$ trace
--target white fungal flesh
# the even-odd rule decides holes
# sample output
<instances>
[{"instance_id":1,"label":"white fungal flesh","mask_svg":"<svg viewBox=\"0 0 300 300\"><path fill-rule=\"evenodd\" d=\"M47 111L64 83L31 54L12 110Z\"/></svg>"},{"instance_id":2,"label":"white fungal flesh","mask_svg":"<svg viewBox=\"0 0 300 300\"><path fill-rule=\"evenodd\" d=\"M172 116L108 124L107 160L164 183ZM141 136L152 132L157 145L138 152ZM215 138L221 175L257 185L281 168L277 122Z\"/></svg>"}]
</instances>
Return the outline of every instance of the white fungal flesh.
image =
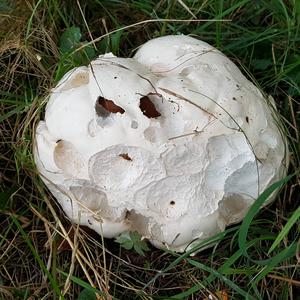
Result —
<instances>
[{"instance_id":1,"label":"white fungal flesh","mask_svg":"<svg viewBox=\"0 0 300 300\"><path fill-rule=\"evenodd\" d=\"M53 90L46 108L45 121L40 122L36 132L35 159L43 180L72 221L89 227L106 237L115 237L124 232L136 230L157 247L183 252L196 243L224 230L225 226L241 220L256 197L267 187L284 176L287 168L286 143L279 130L273 106L251 82L247 80L233 63L219 51L206 43L187 36L166 36L149 41L141 47L133 58L119 58L110 53L101 56L86 67L76 68L67 73Z\"/></svg>"}]
</instances>

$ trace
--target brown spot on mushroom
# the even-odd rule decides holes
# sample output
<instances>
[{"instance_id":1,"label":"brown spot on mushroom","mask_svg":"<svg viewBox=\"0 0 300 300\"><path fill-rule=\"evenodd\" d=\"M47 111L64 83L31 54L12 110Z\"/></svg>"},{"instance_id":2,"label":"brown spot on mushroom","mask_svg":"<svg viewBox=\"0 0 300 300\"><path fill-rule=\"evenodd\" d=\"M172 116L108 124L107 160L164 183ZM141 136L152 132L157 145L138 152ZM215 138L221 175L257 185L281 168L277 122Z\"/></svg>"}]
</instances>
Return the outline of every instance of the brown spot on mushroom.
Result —
<instances>
[{"instance_id":1,"label":"brown spot on mushroom","mask_svg":"<svg viewBox=\"0 0 300 300\"><path fill-rule=\"evenodd\" d=\"M146 237L150 236L149 228L148 226L149 222L149 218L142 215L143 214L136 213L136 210L126 211L126 222L129 224L131 232L132 231L138 231L141 235Z\"/></svg>"},{"instance_id":2,"label":"brown spot on mushroom","mask_svg":"<svg viewBox=\"0 0 300 300\"><path fill-rule=\"evenodd\" d=\"M89 83L89 76L88 72L80 72L73 76L70 81L67 81L61 90L61 91L65 91L69 90L73 88L76 88Z\"/></svg>"},{"instance_id":3,"label":"brown spot on mushroom","mask_svg":"<svg viewBox=\"0 0 300 300\"><path fill-rule=\"evenodd\" d=\"M84 161L80 153L78 152L73 144L67 141L63 140L59 140L56 142L56 146L54 150L53 156L56 166L69 176L75 176L79 174L82 170L84 166Z\"/></svg>"},{"instance_id":4,"label":"brown spot on mushroom","mask_svg":"<svg viewBox=\"0 0 300 300\"><path fill-rule=\"evenodd\" d=\"M240 198L237 194L233 194L220 201L219 203L220 213L227 223L231 223L236 222L242 219L243 216L245 215L248 208L251 204L245 199Z\"/></svg>"},{"instance_id":5,"label":"brown spot on mushroom","mask_svg":"<svg viewBox=\"0 0 300 300\"><path fill-rule=\"evenodd\" d=\"M175 205L175 201L171 200L173 201L170 201L170 205L174 206Z\"/></svg>"},{"instance_id":6,"label":"brown spot on mushroom","mask_svg":"<svg viewBox=\"0 0 300 300\"><path fill-rule=\"evenodd\" d=\"M98 116L106 117L111 113L119 113L123 114L125 111L123 108L117 105L111 100L105 99L104 97L100 96L99 96L96 102L95 107L96 112Z\"/></svg>"},{"instance_id":7,"label":"brown spot on mushroom","mask_svg":"<svg viewBox=\"0 0 300 300\"><path fill-rule=\"evenodd\" d=\"M247 123L249 123L249 117L247 115L246 118L245 118Z\"/></svg>"},{"instance_id":8,"label":"brown spot on mushroom","mask_svg":"<svg viewBox=\"0 0 300 300\"><path fill-rule=\"evenodd\" d=\"M123 154L119 154L119 156L128 161L132 161L132 159L133 158L129 157L128 153L121 153Z\"/></svg>"},{"instance_id":9,"label":"brown spot on mushroom","mask_svg":"<svg viewBox=\"0 0 300 300\"><path fill-rule=\"evenodd\" d=\"M125 219L129 219L131 214L131 212L127 210L125 214Z\"/></svg>"},{"instance_id":10,"label":"brown spot on mushroom","mask_svg":"<svg viewBox=\"0 0 300 300\"><path fill-rule=\"evenodd\" d=\"M142 96L144 97L140 98L140 104L139 106L143 114L149 118L156 118L162 115L156 110L155 106L148 96Z\"/></svg>"}]
</instances>

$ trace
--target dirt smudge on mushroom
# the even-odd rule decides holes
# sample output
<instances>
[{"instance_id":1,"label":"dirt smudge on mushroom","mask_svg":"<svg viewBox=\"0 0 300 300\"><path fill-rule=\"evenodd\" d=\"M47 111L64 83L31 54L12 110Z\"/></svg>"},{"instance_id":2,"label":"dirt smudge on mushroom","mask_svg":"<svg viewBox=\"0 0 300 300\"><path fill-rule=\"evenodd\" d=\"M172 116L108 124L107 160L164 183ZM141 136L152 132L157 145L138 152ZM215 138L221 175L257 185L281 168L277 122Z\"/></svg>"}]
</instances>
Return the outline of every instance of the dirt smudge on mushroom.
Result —
<instances>
[{"instance_id":1,"label":"dirt smudge on mushroom","mask_svg":"<svg viewBox=\"0 0 300 300\"><path fill-rule=\"evenodd\" d=\"M132 158L127 154L129 153L121 153L123 154L119 154L119 156L128 161L132 161Z\"/></svg>"},{"instance_id":2,"label":"dirt smudge on mushroom","mask_svg":"<svg viewBox=\"0 0 300 300\"><path fill-rule=\"evenodd\" d=\"M66 175L71 176L77 175L81 173L81 172L84 167L84 162L82 157L80 153L78 152L73 144L67 141L63 140L58 140L56 143L56 147L55 147L53 155L54 161L57 167L63 171Z\"/></svg>"},{"instance_id":3,"label":"dirt smudge on mushroom","mask_svg":"<svg viewBox=\"0 0 300 300\"><path fill-rule=\"evenodd\" d=\"M70 90L70 89L79 87L83 85L85 85L89 83L89 74L86 72L80 72L73 77L70 82L67 82L64 86L61 91L65 91Z\"/></svg>"},{"instance_id":4,"label":"dirt smudge on mushroom","mask_svg":"<svg viewBox=\"0 0 300 300\"><path fill-rule=\"evenodd\" d=\"M137 231L143 236L148 237L150 236L149 227L148 228L150 219L139 213L138 214L135 210L131 210L126 212L126 219L129 225L130 225L131 231Z\"/></svg>"}]
</instances>

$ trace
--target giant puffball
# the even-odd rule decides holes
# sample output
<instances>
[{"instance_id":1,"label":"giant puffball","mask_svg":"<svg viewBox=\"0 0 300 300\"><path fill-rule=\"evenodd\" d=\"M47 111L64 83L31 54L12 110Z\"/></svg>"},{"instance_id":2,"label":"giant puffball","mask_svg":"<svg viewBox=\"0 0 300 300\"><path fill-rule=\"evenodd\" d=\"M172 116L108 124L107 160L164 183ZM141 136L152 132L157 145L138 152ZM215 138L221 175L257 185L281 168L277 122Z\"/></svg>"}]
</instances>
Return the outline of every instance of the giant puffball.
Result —
<instances>
[{"instance_id":1,"label":"giant puffball","mask_svg":"<svg viewBox=\"0 0 300 300\"><path fill-rule=\"evenodd\" d=\"M181 252L191 248L194 244L223 231L226 225L240 221L259 194L270 185L285 176L287 167L286 142L280 130L273 101L265 97L241 72L234 63L218 50L203 41L183 35L155 38L141 46L133 58L120 58L108 53L100 56L89 65L76 68L66 74L52 91L46 107L45 119L37 125L34 152L36 163L42 179L71 221L88 226L105 237L112 238L131 231L137 231L155 246Z\"/></svg>"}]
</instances>

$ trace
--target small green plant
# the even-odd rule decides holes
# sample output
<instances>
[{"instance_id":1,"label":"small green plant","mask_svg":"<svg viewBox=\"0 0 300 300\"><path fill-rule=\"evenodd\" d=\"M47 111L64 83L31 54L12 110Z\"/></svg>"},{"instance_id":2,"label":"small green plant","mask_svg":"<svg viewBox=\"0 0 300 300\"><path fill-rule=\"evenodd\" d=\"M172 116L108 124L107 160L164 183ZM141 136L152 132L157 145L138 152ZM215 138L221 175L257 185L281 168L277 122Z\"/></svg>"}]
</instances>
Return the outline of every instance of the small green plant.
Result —
<instances>
[{"instance_id":1,"label":"small green plant","mask_svg":"<svg viewBox=\"0 0 300 300\"><path fill-rule=\"evenodd\" d=\"M122 235L116 238L115 241L121 245L121 247L125 248L127 250L133 249L139 254L143 256L144 256L144 250L145 252L150 250L145 241L145 240L142 239L140 234L139 233L135 231L136 232L130 232L129 235Z\"/></svg>"},{"instance_id":2,"label":"small green plant","mask_svg":"<svg viewBox=\"0 0 300 300\"><path fill-rule=\"evenodd\" d=\"M94 292L87 289L83 289L85 290L82 290L78 298L76 299L79 300L96 300L97 298L96 299L96 294Z\"/></svg>"},{"instance_id":3,"label":"small green plant","mask_svg":"<svg viewBox=\"0 0 300 300\"><path fill-rule=\"evenodd\" d=\"M95 49L91 46L87 46L80 48L86 44L86 41L81 42L82 34L80 28L75 26L67 28L60 38L59 43L59 48L61 55L56 74L56 80L58 80L68 71L76 66L87 65L96 55Z\"/></svg>"},{"instance_id":4,"label":"small green plant","mask_svg":"<svg viewBox=\"0 0 300 300\"><path fill-rule=\"evenodd\" d=\"M70 52L74 50L79 46L80 42L82 36L81 31L79 27L72 26L65 31L60 38L60 51L64 54Z\"/></svg>"},{"instance_id":5,"label":"small green plant","mask_svg":"<svg viewBox=\"0 0 300 300\"><path fill-rule=\"evenodd\" d=\"M5 210L7 208L9 200L10 200L10 198L17 189L14 187L11 188L6 191L0 191L0 211L3 210ZM1 280L0 283L1 285Z\"/></svg>"}]
</instances>

